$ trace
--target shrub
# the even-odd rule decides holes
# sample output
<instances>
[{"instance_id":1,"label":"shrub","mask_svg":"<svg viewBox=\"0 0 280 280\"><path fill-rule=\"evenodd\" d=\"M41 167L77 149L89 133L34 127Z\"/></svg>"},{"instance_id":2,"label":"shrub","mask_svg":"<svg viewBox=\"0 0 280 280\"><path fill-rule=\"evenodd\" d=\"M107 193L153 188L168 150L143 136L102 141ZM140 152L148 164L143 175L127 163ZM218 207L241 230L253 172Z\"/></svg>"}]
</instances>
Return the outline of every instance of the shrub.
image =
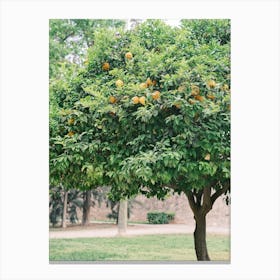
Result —
<instances>
[{"instance_id":1,"label":"shrub","mask_svg":"<svg viewBox=\"0 0 280 280\"><path fill-rule=\"evenodd\" d=\"M167 214L167 218L169 222L174 221L175 217L175 213L171 212L169 213L165 213Z\"/></svg>"},{"instance_id":2,"label":"shrub","mask_svg":"<svg viewBox=\"0 0 280 280\"><path fill-rule=\"evenodd\" d=\"M147 213L147 219L150 224L166 224L173 220L174 220L175 214L175 213L156 212L155 212L151 212Z\"/></svg>"}]
</instances>

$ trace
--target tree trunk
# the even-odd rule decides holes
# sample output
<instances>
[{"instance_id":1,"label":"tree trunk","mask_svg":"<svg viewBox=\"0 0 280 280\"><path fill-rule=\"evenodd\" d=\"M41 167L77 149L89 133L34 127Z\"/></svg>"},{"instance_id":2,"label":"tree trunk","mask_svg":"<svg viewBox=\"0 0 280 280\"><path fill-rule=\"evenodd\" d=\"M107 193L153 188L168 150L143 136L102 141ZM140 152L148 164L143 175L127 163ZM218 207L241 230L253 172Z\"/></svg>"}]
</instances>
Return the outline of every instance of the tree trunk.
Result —
<instances>
[{"instance_id":1,"label":"tree trunk","mask_svg":"<svg viewBox=\"0 0 280 280\"><path fill-rule=\"evenodd\" d=\"M206 215L202 215L204 214L200 215L196 215L195 217L196 225L194 233L194 239L195 249L198 262L199 261L210 261L210 260L207 249L206 238Z\"/></svg>"},{"instance_id":2,"label":"tree trunk","mask_svg":"<svg viewBox=\"0 0 280 280\"><path fill-rule=\"evenodd\" d=\"M213 205L217 198L228 191L230 187L230 181L225 182L222 186L220 183L221 188L217 189L211 196L211 190L212 186L217 186L218 182L213 181L207 186L200 190L194 190L186 192L190 207L194 213L194 217L196 224L194 235L194 242L197 259L199 261L210 261L207 249L206 236L206 216L208 212L212 209Z\"/></svg>"},{"instance_id":3,"label":"tree trunk","mask_svg":"<svg viewBox=\"0 0 280 280\"><path fill-rule=\"evenodd\" d=\"M125 200L121 200L119 204L118 219L118 235L124 235L126 234L127 226L127 213L128 203L126 198Z\"/></svg>"},{"instance_id":4,"label":"tree trunk","mask_svg":"<svg viewBox=\"0 0 280 280\"><path fill-rule=\"evenodd\" d=\"M67 226L66 222L67 210L68 196L68 192L66 189L64 192L64 199L63 208L62 223L62 228L66 228Z\"/></svg>"},{"instance_id":5,"label":"tree trunk","mask_svg":"<svg viewBox=\"0 0 280 280\"><path fill-rule=\"evenodd\" d=\"M90 216L91 200L91 190L87 190L85 193L84 201L83 206L83 210L82 225L84 226L89 225L90 221Z\"/></svg>"}]
</instances>

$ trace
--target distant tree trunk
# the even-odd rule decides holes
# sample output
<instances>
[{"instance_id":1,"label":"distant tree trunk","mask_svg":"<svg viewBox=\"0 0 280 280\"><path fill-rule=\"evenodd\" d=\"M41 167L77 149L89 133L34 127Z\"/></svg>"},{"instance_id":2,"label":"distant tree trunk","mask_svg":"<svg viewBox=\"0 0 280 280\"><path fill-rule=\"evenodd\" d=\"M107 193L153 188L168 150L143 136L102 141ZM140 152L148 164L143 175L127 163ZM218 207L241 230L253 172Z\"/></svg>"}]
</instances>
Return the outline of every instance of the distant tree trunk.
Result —
<instances>
[{"instance_id":1,"label":"distant tree trunk","mask_svg":"<svg viewBox=\"0 0 280 280\"><path fill-rule=\"evenodd\" d=\"M91 200L91 194L92 194L91 190L89 190L85 192L85 194L83 206L83 210L82 225L84 226L89 225L90 221L90 216Z\"/></svg>"},{"instance_id":2,"label":"distant tree trunk","mask_svg":"<svg viewBox=\"0 0 280 280\"><path fill-rule=\"evenodd\" d=\"M194 239L195 249L198 262L199 261L209 261L210 259L208 253L206 239L206 215L202 215L204 214L195 216L195 220L196 224L194 234Z\"/></svg>"},{"instance_id":3,"label":"distant tree trunk","mask_svg":"<svg viewBox=\"0 0 280 280\"><path fill-rule=\"evenodd\" d=\"M63 210L62 221L62 228L66 228L67 226L66 222L67 210L68 196L68 192L66 189L64 192Z\"/></svg>"},{"instance_id":4,"label":"distant tree trunk","mask_svg":"<svg viewBox=\"0 0 280 280\"><path fill-rule=\"evenodd\" d=\"M120 235L124 235L126 234L127 226L127 213L128 203L127 199L123 199L125 200L121 200L119 204L118 219L118 234Z\"/></svg>"}]
</instances>

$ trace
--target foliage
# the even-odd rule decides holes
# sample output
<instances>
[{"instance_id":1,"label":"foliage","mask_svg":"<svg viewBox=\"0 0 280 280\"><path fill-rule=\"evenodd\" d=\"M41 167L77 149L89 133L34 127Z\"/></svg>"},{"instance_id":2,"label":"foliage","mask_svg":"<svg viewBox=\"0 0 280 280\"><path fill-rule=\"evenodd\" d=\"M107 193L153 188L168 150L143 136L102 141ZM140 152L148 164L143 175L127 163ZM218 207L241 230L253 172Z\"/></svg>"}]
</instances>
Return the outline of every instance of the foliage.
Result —
<instances>
[{"instance_id":1,"label":"foliage","mask_svg":"<svg viewBox=\"0 0 280 280\"><path fill-rule=\"evenodd\" d=\"M208 26L209 21L183 21L182 28L173 28L158 20L148 20L132 30L117 32L113 29L99 29L94 33L95 43L88 53L88 63L85 69L81 70L77 77L66 84L59 85L59 95L64 97L59 102L62 108L59 112L59 135L51 139L51 152L59 155L51 158L51 166L55 166L55 172L50 176L61 179L67 169L71 179L69 183L73 186L78 185L86 189L88 180L93 184L108 184L112 186L112 197L130 196L140 191L148 196L155 195L162 198L168 191L167 186L174 186L176 192L187 191L204 188L211 180L214 188L220 188L221 184L229 179L230 137L230 89L229 44L213 38L206 43L198 38L194 41L194 36L200 37L197 31L202 26ZM133 96L144 96L146 100L144 106L140 103L136 105L131 102ZM228 26L228 20L213 21L212 26L219 25ZM155 83L145 88L138 87L141 83L145 83L149 78ZM102 64L107 61L110 65L110 71L102 71ZM154 100L151 95L156 90L160 92L160 99ZM118 79L124 81L124 86L119 88L114 84ZM133 53L133 58L129 60L124 56L127 51ZM113 95L118 102L111 104L108 100ZM212 87L209 81L215 81ZM211 160L205 160L208 154Z\"/></svg>"},{"instance_id":2,"label":"foliage","mask_svg":"<svg viewBox=\"0 0 280 280\"><path fill-rule=\"evenodd\" d=\"M197 32L190 33L190 29L195 23L180 29L172 28L158 20L145 22L132 31L121 32L119 36L112 30L97 31L95 35L95 45L88 53L88 67L79 74L79 92L75 91L81 98L72 106L79 118L78 136L80 146L87 142L87 149L94 144L91 154L98 155L97 165L103 175L112 186L112 196L130 196L140 191L145 194L162 197L169 191L165 186L176 186L175 191L180 192L203 188L211 181L217 182L212 187L220 189L220 184L229 178L230 137L229 86L229 45L220 43L215 38L206 44L193 39ZM131 102L133 96L145 96L146 102L144 106L140 103L136 105ZM149 78L156 84L143 89L138 86ZM157 89L161 94L159 100L154 100L151 95ZM102 71L102 65L105 61L110 64L110 71ZM114 84L117 79L124 81L124 86L119 88ZM127 60L124 55L129 50L133 55L133 59ZM113 104L108 103L111 95L118 101ZM209 81L214 81L214 86L209 85ZM194 87L200 93L195 95ZM210 161L204 158L211 155ZM93 160L89 164L94 165Z\"/></svg>"},{"instance_id":3,"label":"foliage","mask_svg":"<svg viewBox=\"0 0 280 280\"><path fill-rule=\"evenodd\" d=\"M75 136L77 135L75 129L79 127L81 133L83 128L79 125L85 118L78 119L82 115L77 111L73 110L72 105L79 99L70 85L75 79L78 67L80 67L89 46L93 45L94 41L94 32L99 28L106 26L123 26L125 22L116 20L82 20L78 19L68 20L50 20L50 173L50 178L51 184L56 185L63 183L63 186L69 189L76 187L86 189L91 188L91 184L86 180L91 180L95 175L93 182L95 185L101 170L97 169L93 170L92 166L83 159L89 155L85 153L86 146L79 144L80 140ZM64 138L65 134L68 137Z\"/></svg>"},{"instance_id":4,"label":"foliage","mask_svg":"<svg viewBox=\"0 0 280 280\"><path fill-rule=\"evenodd\" d=\"M216 40L221 44L228 44L229 41L230 43L230 21L228 20L212 20L214 19L202 20L197 19L195 20L182 20L181 23L183 27L189 30L191 34L191 38L198 41L199 44L207 44L214 40Z\"/></svg>"},{"instance_id":5,"label":"foliage","mask_svg":"<svg viewBox=\"0 0 280 280\"><path fill-rule=\"evenodd\" d=\"M94 33L98 28L107 27L113 27L118 28L124 26L125 22L120 20L101 20L79 19L51 19L49 22L49 64L50 68L49 69L50 77L56 77L60 74L62 74L64 69L59 69L62 67L68 67L72 64L81 65L85 60L84 58L88 48L94 44Z\"/></svg>"},{"instance_id":6,"label":"foliage","mask_svg":"<svg viewBox=\"0 0 280 280\"><path fill-rule=\"evenodd\" d=\"M147 219L150 224L166 224L175 219L175 213L156 212L148 212L147 215Z\"/></svg>"}]
</instances>

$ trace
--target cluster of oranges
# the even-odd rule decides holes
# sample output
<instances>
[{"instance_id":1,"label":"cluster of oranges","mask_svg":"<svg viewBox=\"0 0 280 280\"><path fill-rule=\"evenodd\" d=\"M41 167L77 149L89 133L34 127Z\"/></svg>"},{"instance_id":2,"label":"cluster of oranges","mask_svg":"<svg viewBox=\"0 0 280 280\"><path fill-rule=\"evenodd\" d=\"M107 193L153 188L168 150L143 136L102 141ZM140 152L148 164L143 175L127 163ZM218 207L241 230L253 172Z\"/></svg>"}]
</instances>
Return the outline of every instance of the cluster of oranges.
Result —
<instances>
[{"instance_id":1,"label":"cluster of oranges","mask_svg":"<svg viewBox=\"0 0 280 280\"><path fill-rule=\"evenodd\" d=\"M205 97L201 95L200 90L200 88L196 85L191 85L191 96L193 96L187 100L191 104L195 104L196 100L202 103L205 99ZM213 80L209 80L207 83L207 88L211 90L207 93L206 98L212 100L212 101L216 99L214 95L211 91L212 90L217 86L216 82ZM139 84L139 89L144 90L150 87L150 86L154 86L158 83L157 82L148 78L146 81ZM134 96L131 100L133 104L139 104L145 105L146 103L146 98L145 96L137 97L139 96ZM161 93L158 91L154 91L151 95L154 100L156 100L160 99L160 97ZM124 82L120 79L115 82L116 88L120 88L124 86ZM110 63L107 62L103 63L102 68L104 71L108 71L110 68ZM127 52L126 54L125 52L125 58L126 60L130 60L133 58L133 54L131 52ZM117 102L117 101L116 97L112 96L109 97L109 102L113 104ZM178 89L179 93L184 91L186 87L181 85ZM221 88L226 91L230 89L229 88L228 85L225 85ZM178 103L174 104L178 109L180 108L180 104L177 102Z\"/></svg>"},{"instance_id":2,"label":"cluster of oranges","mask_svg":"<svg viewBox=\"0 0 280 280\"><path fill-rule=\"evenodd\" d=\"M196 85L192 85L191 88L191 94L194 99L191 98L188 100L190 104L194 104L196 99L201 102L205 101L204 100L204 97L200 94L200 90L198 86ZM206 98L211 100L214 101L216 96L210 91L218 86L217 85L215 81L213 80L209 80L207 83L207 88L211 90L207 93ZM226 91L230 89L229 88L228 85L224 85L222 88L222 90Z\"/></svg>"},{"instance_id":3,"label":"cluster of oranges","mask_svg":"<svg viewBox=\"0 0 280 280\"><path fill-rule=\"evenodd\" d=\"M102 70L105 71L109 71L110 69L110 64L108 62L104 62L102 66ZM125 55L125 58L129 60L133 58L133 56L131 52L127 52Z\"/></svg>"},{"instance_id":4,"label":"cluster of oranges","mask_svg":"<svg viewBox=\"0 0 280 280\"><path fill-rule=\"evenodd\" d=\"M145 96L137 97L139 96L134 96L132 99L133 104L138 104L139 103L143 105L145 105L146 100Z\"/></svg>"},{"instance_id":5,"label":"cluster of oranges","mask_svg":"<svg viewBox=\"0 0 280 280\"><path fill-rule=\"evenodd\" d=\"M142 90L149 88L151 86L156 86L157 82L149 78L144 82L139 84L139 88ZM145 105L146 103L146 98L145 96L137 97L139 96L134 96L131 100L133 104L139 104ZM158 91L154 91L151 96L154 100L158 100L160 97L160 92ZM119 88L120 88L124 86L124 82L122 80L118 79L115 83L116 87ZM108 71L110 68L110 66L108 62L104 62L106 63L103 63L102 68L104 71ZM125 55L125 57L127 60L131 60L133 58L133 54L131 52L127 52ZM116 97L112 96L109 97L109 102L112 104L116 103L117 101Z\"/></svg>"},{"instance_id":6,"label":"cluster of oranges","mask_svg":"<svg viewBox=\"0 0 280 280\"><path fill-rule=\"evenodd\" d=\"M194 98L194 99L199 101L202 102L204 101L204 97L200 94L200 88L198 86L194 85L192 85L191 88L191 94ZM215 81L211 80L208 82L208 86L211 88L214 88L216 85ZM207 95L207 98L214 100L214 95ZM192 105L194 102L194 100L190 99L189 101Z\"/></svg>"},{"instance_id":7,"label":"cluster of oranges","mask_svg":"<svg viewBox=\"0 0 280 280\"><path fill-rule=\"evenodd\" d=\"M139 85L140 89L145 89L151 86L155 86L156 85L156 81L152 80L149 78L145 81L147 82L142 83ZM145 96L137 97L139 96L135 96L132 98L132 102L133 104L137 104L139 103L145 106L146 98ZM154 91L151 96L154 100L158 100L160 97L160 92L158 91Z\"/></svg>"},{"instance_id":8,"label":"cluster of oranges","mask_svg":"<svg viewBox=\"0 0 280 280\"><path fill-rule=\"evenodd\" d=\"M195 100L197 100L201 102L205 101L204 100L204 98L201 94L200 96L200 88L196 85L191 85L191 94L194 98L195 99L189 98L188 102L191 104L195 104Z\"/></svg>"}]
</instances>

